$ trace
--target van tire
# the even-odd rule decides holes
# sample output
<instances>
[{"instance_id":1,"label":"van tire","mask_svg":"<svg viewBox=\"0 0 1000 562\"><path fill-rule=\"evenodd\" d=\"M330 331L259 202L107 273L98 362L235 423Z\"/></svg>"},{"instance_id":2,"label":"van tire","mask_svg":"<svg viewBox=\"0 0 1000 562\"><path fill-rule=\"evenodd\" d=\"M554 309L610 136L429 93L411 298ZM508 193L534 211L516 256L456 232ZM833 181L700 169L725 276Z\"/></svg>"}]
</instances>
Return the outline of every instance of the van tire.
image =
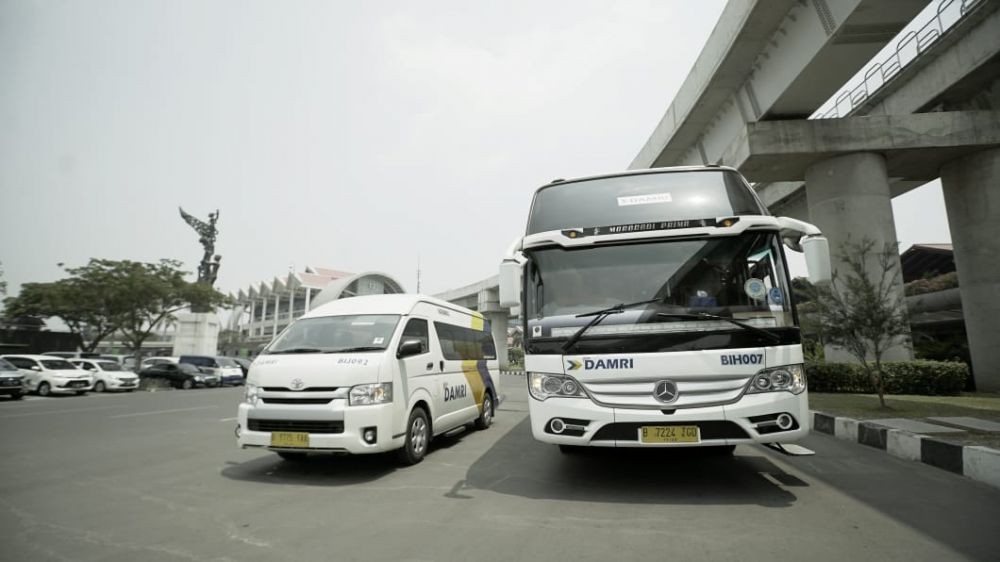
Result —
<instances>
[{"instance_id":1,"label":"van tire","mask_svg":"<svg viewBox=\"0 0 1000 562\"><path fill-rule=\"evenodd\" d=\"M495 411L494 402L491 394L488 390L484 395L483 400L483 409L479 417L475 421L475 427L479 430L487 430L492 424Z\"/></svg>"},{"instance_id":2,"label":"van tire","mask_svg":"<svg viewBox=\"0 0 1000 562\"><path fill-rule=\"evenodd\" d=\"M416 407L411 412L406 426L405 441L404 446L397 451L397 458L403 465L410 466L420 463L426 454L430 440L430 427L426 412L421 407Z\"/></svg>"}]
</instances>

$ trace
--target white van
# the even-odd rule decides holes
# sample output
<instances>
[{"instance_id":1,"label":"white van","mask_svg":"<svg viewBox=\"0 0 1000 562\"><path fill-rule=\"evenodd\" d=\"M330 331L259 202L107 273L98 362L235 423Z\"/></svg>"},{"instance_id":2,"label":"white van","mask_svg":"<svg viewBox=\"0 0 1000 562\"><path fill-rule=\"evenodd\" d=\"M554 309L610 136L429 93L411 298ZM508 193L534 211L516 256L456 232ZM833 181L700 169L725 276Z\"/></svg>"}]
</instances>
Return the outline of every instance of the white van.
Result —
<instances>
[{"instance_id":1,"label":"white van","mask_svg":"<svg viewBox=\"0 0 1000 562\"><path fill-rule=\"evenodd\" d=\"M270 343L253 362L247 375L245 400L238 407L237 443L241 448L256 447L273 450L286 460L301 459L309 452L366 454L398 449L400 460L406 464L420 463L432 438L472 423L482 430L491 426L498 397L492 378L497 375L496 351L490 328L481 314L435 298L419 295L377 295L341 299L321 306L299 318Z\"/></svg>"}]
</instances>

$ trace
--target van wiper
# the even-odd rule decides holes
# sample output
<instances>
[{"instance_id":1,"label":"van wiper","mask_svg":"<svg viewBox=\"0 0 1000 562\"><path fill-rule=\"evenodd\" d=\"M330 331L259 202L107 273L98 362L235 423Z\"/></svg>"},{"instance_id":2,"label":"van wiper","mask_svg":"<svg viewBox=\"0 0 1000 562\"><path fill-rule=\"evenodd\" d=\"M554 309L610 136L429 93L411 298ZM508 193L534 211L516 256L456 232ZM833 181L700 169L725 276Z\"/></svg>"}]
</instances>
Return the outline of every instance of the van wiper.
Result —
<instances>
[{"instance_id":1,"label":"van wiper","mask_svg":"<svg viewBox=\"0 0 1000 562\"><path fill-rule=\"evenodd\" d=\"M583 335L587 330L603 321L607 317L613 314L621 313L628 309L644 305L663 302L662 298L648 300L630 303L622 303L611 307L596 311L576 315L577 318L588 317L593 316L594 318L589 323L582 327L570 337L561 349L564 355Z\"/></svg>"},{"instance_id":2,"label":"van wiper","mask_svg":"<svg viewBox=\"0 0 1000 562\"><path fill-rule=\"evenodd\" d=\"M386 349L381 346L360 346L356 347L345 348L325 351L322 353L343 353L352 352L375 351L380 351Z\"/></svg>"},{"instance_id":3,"label":"van wiper","mask_svg":"<svg viewBox=\"0 0 1000 562\"><path fill-rule=\"evenodd\" d=\"M268 351L267 354L289 354L312 353L320 353L322 350L316 348L300 347L295 348L291 348L283 350L273 351Z\"/></svg>"},{"instance_id":4,"label":"van wiper","mask_svg":"<svg viewBox=\"0 0 1000 562\"><path fill-rule=\"evenodd\" d=\"M712 319L725 321L745 329L765 338L775 343L780 343L783 339L776 334L767 330L727 317L704 313L658 313L658 316L676 318L701 319Z\"/></svg>"}]
</instances>

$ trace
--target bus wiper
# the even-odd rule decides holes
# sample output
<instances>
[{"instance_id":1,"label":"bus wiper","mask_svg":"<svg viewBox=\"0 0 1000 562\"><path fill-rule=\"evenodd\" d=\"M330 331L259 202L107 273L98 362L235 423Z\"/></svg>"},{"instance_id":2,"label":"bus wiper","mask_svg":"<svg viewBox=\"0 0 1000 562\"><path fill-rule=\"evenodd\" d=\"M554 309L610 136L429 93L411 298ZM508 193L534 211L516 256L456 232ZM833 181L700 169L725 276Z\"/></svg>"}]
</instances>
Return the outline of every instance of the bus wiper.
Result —
<instances>
[{"instance_id":1,"label":"bus wiper","mask_svg":"<svg viewBox=\"0 0 1000 562\"><path fill-rule=\"evenodd\" d=\"M627 309L644 305L663 302L662 298L648 300L630 303L622 303L611 307L596 311L576 315L575 317L580 318L593 316L594 318L589 323L582 327L570 337L561 349L564 355L583 335L587 330L596 325L612 314L622 313Z\"/></svg>"},{"instance_id":2,"label":"bus wiper","mask_svg":"<svg viewBox=\"0 0 1000 562\"><path fill-rule=\"evenodd\" d=\"M352 352L375 351L380 351L386 349L381 346L358 346L356 347L345 348L325 351L322 353L343 353Z\"/></svg>"},{"instance_id":3,"label":"bus wiper","mask_svg":"<svg viewBox=\"0 0 1000 562\"><path fill-rule=\"evenodd\" d=\"M775 343L780 343L783 339L776 334L767 330L727 317L704 313L658 313L657 316L676 318L701 319L712 319L725 321L745 329L765 338Z\"/></svg>"},{"instance_id":4,"label":"bus wiper","mask_svg":"<svg viewBox=\"0 0 1000 562\"><path fill-rule=\"evenodd\" d=\"M296 347L283 350L274 351L270 351L266 354L288 354L311 353L320 353L322 350L316 348L302 347Z\"/></svg>"}]
</instances>

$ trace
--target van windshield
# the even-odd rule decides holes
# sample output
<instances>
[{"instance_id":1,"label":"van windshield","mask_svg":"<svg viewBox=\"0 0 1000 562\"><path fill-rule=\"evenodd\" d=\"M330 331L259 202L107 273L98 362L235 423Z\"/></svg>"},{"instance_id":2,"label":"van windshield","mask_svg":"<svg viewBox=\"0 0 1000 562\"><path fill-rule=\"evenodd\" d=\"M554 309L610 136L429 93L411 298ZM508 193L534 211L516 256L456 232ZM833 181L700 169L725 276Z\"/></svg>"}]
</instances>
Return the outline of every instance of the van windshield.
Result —
<instances>
[{"instance_id":1,"label":"van windshield","mask_svg":"<svg viewBox=\"0 0 1000 562\"><path fill-rule=\"evenodd\" d=\"M380 351L387 347L399 320L399 315L344 315L301 319L295 322L281 334L264 350L264 354L297 353L332 353L358 351Z\"/></svg>"}]
</instances>

